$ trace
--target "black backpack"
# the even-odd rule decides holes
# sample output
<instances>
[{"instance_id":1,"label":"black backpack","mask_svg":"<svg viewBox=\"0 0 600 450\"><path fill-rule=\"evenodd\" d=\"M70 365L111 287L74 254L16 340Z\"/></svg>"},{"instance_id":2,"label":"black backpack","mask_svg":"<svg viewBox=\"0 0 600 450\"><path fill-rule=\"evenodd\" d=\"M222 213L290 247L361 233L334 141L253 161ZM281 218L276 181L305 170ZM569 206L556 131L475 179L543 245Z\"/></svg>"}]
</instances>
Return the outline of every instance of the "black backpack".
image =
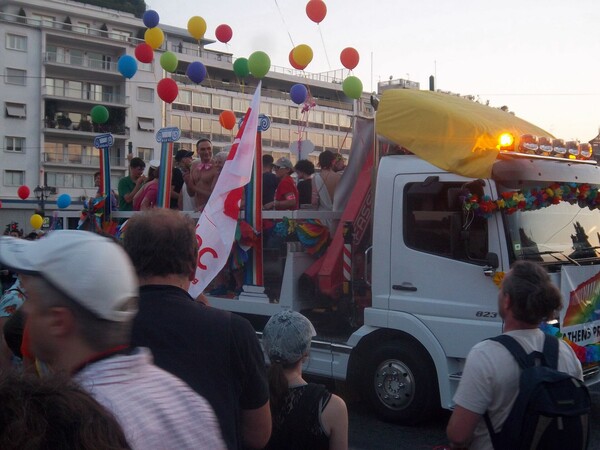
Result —
<instances>
[{"instance_id":1,"label":"black backpack","mask_svg":"<svg viewBox=\"0 0 600 450\"><path fill-rule=\"evenodd\" d=\"M495 433L487 411L484 417L495 450L527 450L541 449L545 450L562 449L580 450L588 447L591 400L588 390L583 382L568 374L557 370L558 365L559 343L556 337L546 335L542 354L538 351L527 354L515 339L507 335L501 335L490 339L502 344L513 356L521 368L518 396L500 432Z\"/></svg>"}]
</instances>

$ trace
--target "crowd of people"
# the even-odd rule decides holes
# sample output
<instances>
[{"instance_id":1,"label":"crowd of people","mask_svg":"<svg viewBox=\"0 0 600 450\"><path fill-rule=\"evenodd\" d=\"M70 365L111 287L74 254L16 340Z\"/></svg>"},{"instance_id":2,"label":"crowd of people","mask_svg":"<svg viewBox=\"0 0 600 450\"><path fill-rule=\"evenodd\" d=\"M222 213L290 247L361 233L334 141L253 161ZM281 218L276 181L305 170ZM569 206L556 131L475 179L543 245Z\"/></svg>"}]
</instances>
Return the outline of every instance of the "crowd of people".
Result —
<instances>
[{"instance_id":1,"label":"crowd of people","mask_svg":"<svg viewBox=\"0 0 600 450\"><path fill-rule=\"evenodd\" d=\"M188 289L195 270L198 247L194 222L187 216L171 209L157 208L143 211L131 218L123 242L86 231L57 230L34 242L11 236L0 237L0 263L14 274L22 287L22 299L12 312L21 311L25 318L16 347L21 351L0 362L0 398L14 407L14 401L30 402L32 392L39 392L45 402L56 405L63 415L54 419L55 427L41 426L33 436L41 444L68 438L70 443L55 448L141 448L145 449L190 448L231 449L254 448L307 448L276 444L283 434L282 423L272 421L284 413L271 405L273 386L269 383L263 351L250 322L239 315L209 307L200 299L190 298ZM309 448L347 449L347 414L344 402L321 388L319 398L298 405L302 414L310 414L312 426L303 441L316 443ZM0 416L0 442L5 442L15 419L20 425L43 420L40 407ZM278 341L277 348L288 356L283 368L293 365L295 373L307 357L312 333L303 333L301 337L304 347L294 359L296 342ZM97 423L76 433L71 429L60 431L68 414L88 414L98 418ZM300 397L296 385L289 385L295 403ZM24 373L19 378L1 378L16 371ZM31 364L17 364L16 359L30 359ZM279 391L277 405L282 406L283 392ZM284 321L279 323L278 334L284 333ZM272 366L283 363L273 356ZM307 319L303 318L305 330L311 327ZM295 333L296 326L292 321L290 333ZM106 440L112 447L101 447ZM56 385L64 387L59 395ZM99 429L106 435L98 438Z\"/></svg>"},{"instance_id":2,"label":"crowd of people","mask_svg":"<svg viewBox=\"0 0 600 450\"><path fill-rule=\"evenodd\" d=\"M198 161L189 150L177 151L171 208L155 208L159 162L151 160L148 177L144 177L145 162L139 158L131 158L129 175L118 186L119 210L141 210L130 219L123 242L88 231L60 230L25 237L18 223L10 222L0 240L1 287L0 320L0 448L133 449L320 449L343 450L348 449L348 413L344 401L321 385L305 381L302 371L315 331L310 321L299 312L285 311L273 315L264 326L261 346L251 322L242 316L210 307L203 295L193 299L188 292L196 270L198 247L194 221L177 209L202 211L228 155L225 151L213 156L210 140L200 140L197 145ZM447 430L452 448L491 448L490 433L501 429L518 395L520 369L510 352L498 343L490 340L477 344L468 355ZM498 297L498 311L504 322L504 334L512 337L526 352L544 352L545 339L539 323L553 319L562 304L561 295L542 267L526 260L515 263L502 282ZM330 211L341 174L336 169L340 159L326 150L319 157L319 173L307 159L293 164L286 158L263 157L263 207L267 210L294 210L302 207ZM569 346L559 341L558 369L582 380L582 367Z\"/></svg>"}]
</instances>

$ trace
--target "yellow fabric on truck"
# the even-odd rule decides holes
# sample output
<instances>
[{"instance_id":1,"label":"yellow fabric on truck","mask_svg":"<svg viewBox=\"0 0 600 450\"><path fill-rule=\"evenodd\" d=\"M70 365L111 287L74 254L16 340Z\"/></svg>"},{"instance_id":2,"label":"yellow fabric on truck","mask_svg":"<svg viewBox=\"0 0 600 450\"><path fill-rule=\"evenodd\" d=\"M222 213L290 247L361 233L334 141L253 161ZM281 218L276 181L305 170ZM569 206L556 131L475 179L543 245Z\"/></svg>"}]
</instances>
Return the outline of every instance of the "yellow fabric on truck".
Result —
<instances>
[{"instance_id":1,"label":"yellow fabric on truck","mask_svg":"<svg viewBox=\"0 0 600 450\"><path fill-rule=\"evenodd\" d=\"M529 134L554 138L548 132L507 112L452 95L435 92L404 89L392 89L384 92L381 98L376 117L376 133L404 147L423 159L447 171L474 178L490 178L492 166L498 154L497 145L499 136L506 132L511 132L517 141L522 134Z\"/></svg>"}]
</instances>

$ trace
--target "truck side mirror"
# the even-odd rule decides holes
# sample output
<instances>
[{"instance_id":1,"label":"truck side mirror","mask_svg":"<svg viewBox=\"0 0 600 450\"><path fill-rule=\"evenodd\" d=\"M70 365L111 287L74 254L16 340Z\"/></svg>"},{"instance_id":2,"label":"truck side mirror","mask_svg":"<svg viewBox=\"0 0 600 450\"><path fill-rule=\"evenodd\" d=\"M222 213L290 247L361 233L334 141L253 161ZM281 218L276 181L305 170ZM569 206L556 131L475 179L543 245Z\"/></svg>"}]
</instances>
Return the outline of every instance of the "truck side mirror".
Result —
<instances>
[{"instance_id":1,"label":"truck side mirror","mask_svg":"<svg viewBox=\"0 0 600 450\"><path fill-rule=\"evenodd\" d=\"M494 269L497 269L499 266L499 259L497 254L492 252L488 252L486 256L486 261L489 266Z\"/></svg>"},{"instance_id":2,"label":"truck side mirror","mask_svg":"<svg viewBox=\"0 0 600 450\"><path fill-rule=\"evenodd\" d=\"M499 266L499 259L497 254L492 252L488 252L486 256L486 264L487 264L484 268L484 276L488 276L492 277L496 270Z\"/></svg>"}]
</instances>

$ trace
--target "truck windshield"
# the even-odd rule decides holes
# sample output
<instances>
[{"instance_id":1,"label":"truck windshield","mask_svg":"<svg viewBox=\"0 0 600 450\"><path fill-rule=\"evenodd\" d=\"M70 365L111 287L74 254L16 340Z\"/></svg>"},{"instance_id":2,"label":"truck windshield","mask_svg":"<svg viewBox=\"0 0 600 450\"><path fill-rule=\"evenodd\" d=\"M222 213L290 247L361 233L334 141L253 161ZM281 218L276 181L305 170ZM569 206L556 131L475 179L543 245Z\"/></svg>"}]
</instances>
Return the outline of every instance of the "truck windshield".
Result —
<instances>
[{"instance_id":1,"label":"truck windshield","mask_svg":"<svg viewBox=\"0 0 600 450\"><path fill-rule=\"evenodd\" d=\"M534 260L546 263L583 264L587 262L596 262L600 254L598 250L600 246L600 212L596 210L592 211L587 208L581 208L577 205L571 205L565 201L559 204L533 211L518 211L510 215L505 215L514 258Z\"/></svg>"}]
</instances>

